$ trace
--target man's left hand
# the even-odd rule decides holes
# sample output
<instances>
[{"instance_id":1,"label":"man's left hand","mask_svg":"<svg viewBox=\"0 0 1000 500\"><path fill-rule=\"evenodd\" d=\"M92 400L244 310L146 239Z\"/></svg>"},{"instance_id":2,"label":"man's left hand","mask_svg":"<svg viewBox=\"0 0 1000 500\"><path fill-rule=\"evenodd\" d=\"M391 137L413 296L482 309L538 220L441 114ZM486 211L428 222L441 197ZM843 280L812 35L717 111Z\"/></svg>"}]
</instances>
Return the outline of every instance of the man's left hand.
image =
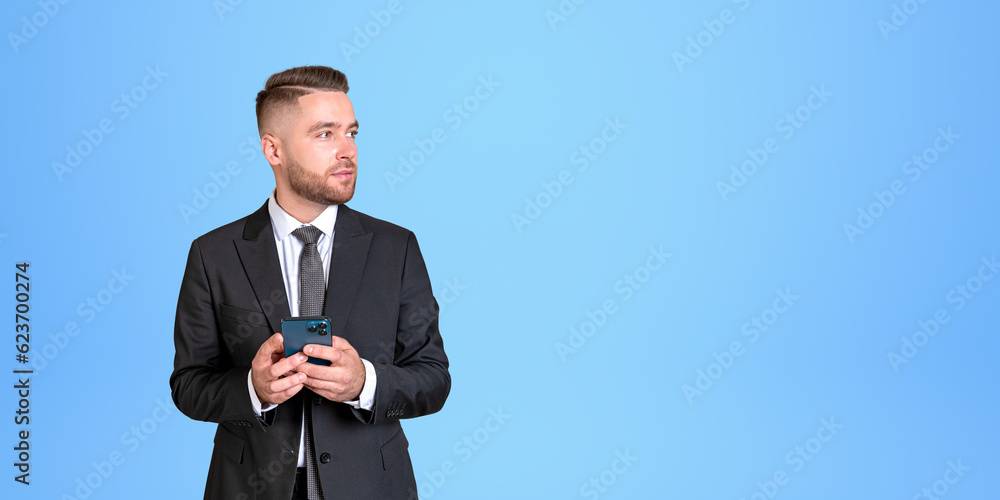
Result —
<instances>
[{"instance_id":1,"label":"man's left hand","mask_svg":"<svg viewBox=\"0 0 1000 500\"><path fill-rule=\"evenodd\" d=\"M298 366L296 370L307 375L306 379L303 384L317 394L333 401L344 402L358 399L364 385L366 377L365 368L357 352L344 338L332 336L332 346L311 344L304 347L303 352L309 356L331 361L331 366L321 366L306 362Z\"/></svg>"}]
</instances>

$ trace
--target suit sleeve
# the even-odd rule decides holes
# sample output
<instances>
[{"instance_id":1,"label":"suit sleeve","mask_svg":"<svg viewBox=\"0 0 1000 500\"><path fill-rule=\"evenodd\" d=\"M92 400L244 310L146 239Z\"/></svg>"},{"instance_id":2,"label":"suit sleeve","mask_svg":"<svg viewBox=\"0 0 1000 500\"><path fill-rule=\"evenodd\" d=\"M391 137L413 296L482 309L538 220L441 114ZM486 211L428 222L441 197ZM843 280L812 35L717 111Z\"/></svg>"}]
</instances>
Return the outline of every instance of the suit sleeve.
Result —
<instances>
[{"instance_id":1,"label":"suit sleeve","mask_svg":"<svg viewBox=\"0 0 1000 500\"><path fill-rule=\"evenodd\" d=\"M377 376L374 407L371 412L355 409L355 415L364 422L377 423L406 418L412 418L436 412L442 408L450 391L451 380L448 368L449 364L438 327L438 305L433 295L426 267L414 234L408 233L399 297L399 310L393 363L373 363Z\"/></svg>"},{"instance_id":2,"label":"suit sleeve","mask_svg":"<svg viewBox=\"0 0 1000 500\"><path fill-rule=\"evenodd\" d=\"M248 366L234 366L230 356L226 354L215 316L216 311L200 247L197 240L192 244L181 286L175 321L174 337L175 349L174 370L170 378L171 393L174 403L181 412L193 419L218 423L229 420L245 423L258 421L249 398L247 382Z\"/></svg>"}]
</instances>

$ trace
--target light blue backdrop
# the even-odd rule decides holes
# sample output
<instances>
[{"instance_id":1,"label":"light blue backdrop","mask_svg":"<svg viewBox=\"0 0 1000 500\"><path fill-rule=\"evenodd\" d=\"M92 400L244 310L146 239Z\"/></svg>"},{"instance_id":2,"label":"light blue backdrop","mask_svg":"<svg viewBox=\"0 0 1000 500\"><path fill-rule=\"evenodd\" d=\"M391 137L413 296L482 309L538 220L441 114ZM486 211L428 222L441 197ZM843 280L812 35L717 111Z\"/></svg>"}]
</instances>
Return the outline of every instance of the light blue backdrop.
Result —
<instances>
[{"instance_id":1,"label":"light blue backdrop","mask_svg":"<svg viewBox=\"0 0 1000 500\"><path fill-rule=\"evenodd\" d=\"M169 394L173 315L187 250L193 238L257 209L274 183L257 144L253 100L269 74L300 64L326 64L346 71L359 121L360 182L352 207L411 229L418 235L442 310L441 329L452 364L453 390L442 412L405 423L421 498L695 498L699 499L990 498L995 495L998 454L998 253L996 145L999 77L995 2L902 0L779 3L738 0L670 2L547 1L465 2L396 1L271 3L262 1L100 2L7 1L1 9L5 159L0 234L7 320L2 348L4 498L201 498L215 425L190 420L173 407ZM30 362L16 361L16 263L30 262ZM30 424L16 424L18 369L30 368ZM19 430L29 431L30 486L15 482Z\"/></svg>"}]
</instances>

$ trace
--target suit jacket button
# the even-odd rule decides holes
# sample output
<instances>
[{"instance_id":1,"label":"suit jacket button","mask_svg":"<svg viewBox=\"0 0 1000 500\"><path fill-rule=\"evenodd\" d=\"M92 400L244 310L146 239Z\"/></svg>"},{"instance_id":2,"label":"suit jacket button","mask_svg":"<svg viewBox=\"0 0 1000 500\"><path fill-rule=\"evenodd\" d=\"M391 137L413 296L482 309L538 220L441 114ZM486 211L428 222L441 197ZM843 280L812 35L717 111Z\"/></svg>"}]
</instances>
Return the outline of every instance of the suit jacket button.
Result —
<instances>
[{"instance_id":1,"label":"suit jacket button","mask_svg":"<svg viewBox=\"0 0 1000 500\"><path fill-rule=\"evenodd\" d=\"M323 398L318 396L316 397L315 397L313 402L314 406L319 406L321 403Z\"/></svg>"},{"instance_id":2,"label":"suit jacket button","mask_svg":"<svg viewBox=\"0 0 1000 500\"><path fill-rule=\"evenodd\" d=\"M331 460L331 455L325 452L320 455L319 460L321 463L326 464L330 462Z\"/></svg>"}]
</instances>

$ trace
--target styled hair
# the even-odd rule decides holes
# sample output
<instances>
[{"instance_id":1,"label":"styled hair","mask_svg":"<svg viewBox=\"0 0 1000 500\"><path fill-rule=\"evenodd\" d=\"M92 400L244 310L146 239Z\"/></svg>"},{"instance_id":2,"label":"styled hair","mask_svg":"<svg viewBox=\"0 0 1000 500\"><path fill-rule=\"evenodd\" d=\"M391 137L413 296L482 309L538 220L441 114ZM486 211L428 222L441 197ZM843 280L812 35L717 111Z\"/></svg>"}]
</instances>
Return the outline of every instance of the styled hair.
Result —
<instances>
[{"instance_id":1,"label":"styled hair","mask_svg":"<svg viewBox=\"0 0 1000 500\"><path fill-rule=\"evenodd\" d=\"M264 134L265 130L279 113L286 111L289 106L297 106L299 97L319 91L338 91L347 93L349 89L346 75L340 71L326 66L303 66L288 69L272 75L267 79L264 89L257 94L256 101L256 116L260 135Z\"/></svg>"}]
</instances>

